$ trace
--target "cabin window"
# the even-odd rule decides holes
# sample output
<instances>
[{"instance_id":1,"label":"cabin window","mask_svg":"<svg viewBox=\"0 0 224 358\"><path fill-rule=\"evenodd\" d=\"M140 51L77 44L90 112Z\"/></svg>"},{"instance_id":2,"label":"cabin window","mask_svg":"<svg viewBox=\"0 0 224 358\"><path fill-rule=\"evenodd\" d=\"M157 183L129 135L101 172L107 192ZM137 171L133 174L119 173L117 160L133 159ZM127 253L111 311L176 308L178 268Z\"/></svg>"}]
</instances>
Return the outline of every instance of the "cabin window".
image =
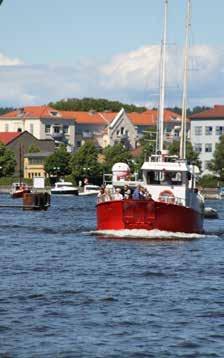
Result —
<instances>
[{"instance_id":1,"label":"cabin window","mask_svg":"<svg viewBox=\"0 0 224 358\"><path fill-rule=\"evenodd\" d=\"M156 185L161 185L159 184L166 185L182 185L183 177L183 176L181 172L161 171L149 171L147 174L146 181L147 179L147 184Z\"/></svg>"}]
</instances>

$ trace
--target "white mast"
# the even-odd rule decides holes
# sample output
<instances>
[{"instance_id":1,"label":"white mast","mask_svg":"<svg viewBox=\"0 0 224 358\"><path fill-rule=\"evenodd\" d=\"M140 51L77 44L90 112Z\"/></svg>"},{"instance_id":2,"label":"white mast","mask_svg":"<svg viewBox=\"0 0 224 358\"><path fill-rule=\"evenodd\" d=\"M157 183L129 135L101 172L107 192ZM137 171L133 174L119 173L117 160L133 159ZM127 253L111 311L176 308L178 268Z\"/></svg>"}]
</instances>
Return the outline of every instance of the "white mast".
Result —
<instances>
[{"instance_id":1,"label":"white mast","mask_svg":"<svg viewBox=\"0 0 224 358\"><path fill-rule=\"evenodd\" d=\"M189 54L189 35L191 24L191 0L187 0L187 6L186 25L185 23L186 31L185 38L184 59L184 64L183 85L182 106L181 132L180 135L181 139L180 140L180 158L182 159L186 159L186 135L187 137L186 128L186 122L187 100L188 80L188 76Z\"/></svg>"},{"instance_id":2,"label":"white mast","mask_svg":"<svg viewBox=\"0 0 224 358\"><path fill-rule=\"evenodd\" d=\"M163 37L161 45L161 52L160 73L160 96L159 111L157 127L157 138L156 151L162 153L163 149L163 145L164 119L164 113L165 91L165 83L166 77L165 79L166 62L166 58L167 36L167 24L168 4L168 0L164 0L164 24Z\"/></svg>"}]
</instances>

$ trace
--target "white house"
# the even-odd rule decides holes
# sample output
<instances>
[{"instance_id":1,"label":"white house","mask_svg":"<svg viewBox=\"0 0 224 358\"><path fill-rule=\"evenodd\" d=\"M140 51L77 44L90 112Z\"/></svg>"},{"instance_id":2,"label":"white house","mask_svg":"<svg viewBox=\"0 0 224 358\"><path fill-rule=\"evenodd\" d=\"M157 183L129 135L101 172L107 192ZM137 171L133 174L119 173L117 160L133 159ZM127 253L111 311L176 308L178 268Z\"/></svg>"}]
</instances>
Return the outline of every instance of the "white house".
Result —
<instances>
[{"instance_id":1,"label":"white house","mask_svg":"<svg viewBox=\"0 0 224 358\"><path fill-rule=\"evenodd\" d=\"M65 143L70 150L73 150L75 143L75 122L74 117L70 116L69 112L64 112L56 110L48 106L29 106L5 114L0 117L0 132L8 132L27 131L34 135L37 139L54 139L56 143Z\"/></svg>"},{"instance_id":2,"label":"white house","mask_svg":"<svg viewBox=\"0 0 224 358\"><path fill-rule=\"evenodd\" d=\"M215 146L219 141L220 136L224 134L224 105L215 105L214 108L195 114L191 116L191 127L190 132L191 142L195 151L199 153L199 158L202 164L202 173L205 174L209 173L208 164L211 160L213 158L213 154L215 150Z\"/></svg>"}]
</instances>

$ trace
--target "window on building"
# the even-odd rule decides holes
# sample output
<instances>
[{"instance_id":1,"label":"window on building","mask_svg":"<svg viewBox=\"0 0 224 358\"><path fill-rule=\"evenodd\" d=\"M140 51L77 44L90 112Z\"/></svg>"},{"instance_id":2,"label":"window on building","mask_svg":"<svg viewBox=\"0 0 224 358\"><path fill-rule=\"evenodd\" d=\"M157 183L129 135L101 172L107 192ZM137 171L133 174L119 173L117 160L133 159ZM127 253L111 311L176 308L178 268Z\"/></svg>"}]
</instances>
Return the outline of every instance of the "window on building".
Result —
<instances>
[{"instance_id":1,"label":"window on building","mask_svg":"<svg viewBox=\"0 0 224 358\"><path fill-rule=\"evenodd\" d=\"M119 129L118 131L117 129L117 135L121 134L120 133Z\"/></svg>"},{"instance_id":2,"label":"window on building","mask_svg":"<svg viewBox=\"0 0 224 358\"><path fill-rule=\"evenodd\" d=\"M212 135L213 127L211 126L206 126L205 129L205 135Z\"/></svg>"},{"instance_id":3,"label":"window on building","mask_svg":"<svg viewBox=\"0 0 224 358\"><path fill-rule=\"evenodd\" d=\"M8 132L9 130L9 126L6 122L5 127L5 132Z\"/></svg>"},{"instance_id":4,"label":"window on building","mask_svg":"<svg viewBox=\"0 0 224 358\"><path fill-rule=\"evenodd\" d=\"M202 135L202 127L200 126L196 126L195 129L195 135Z\"/></svg>"},{"instance_id":5,"label":"window on building","mask_svg":"<svg viewBox=\"0 0 224 358\"><path fill-rule=\"evenodd\" d=\"M121 127L121 135L125 134L124 133L124 127Z\"/></svg>"},{"instance_id":6,"label":"window on building","mask_svg":"<svg viewBox=\"0 0 224 358\"><path fill-rule=\"evenodd\" d=\"M210 161L205 161L204 169L207 170L205 169L209 169Z\"/></svg>"},{"instance_id":7,"label":"window on building","mask_svg":"<svg viewBox=\"0 0 224 358\"><path fill-rule=\"evenodd\" d=\"M60 127L59 126L55 126L54 129L54 133L60 133Z\"/></svg>"},{"instance_id":8,"label":"window on building","mask_svg":"<svg viewBox=\"0 0 224 358\"><path fill-rule=\"evenodd\" d=\"M125 135L128 136L129 132L128 130L125 130Z\"/></svg>"},{"instance_id":9,"label":"window on building","mask_svg":"<svg viewBox=\"0 0 224 358\"><path fill-rule=\"evenodd\" d=\"M65 125L63 127L63 132L64 134L68 134L68 127L69 126Z\"/></svg>"},{"instance_id":10,"label":"window on building","mask_svg":"<svg viewBox=\"0 0 224 358\"><path fill-rule=\"evenodd\" d=\"M205 143L205 152L212 152L212 144L211 143L207 143L206 145Z\"/></svg>"},{"instance_id":11,"label":"window on building","mask_svg":"<svg viewBox=\"0 0 224 358\"><path fill-rule=\"evenodd\" d=\"M34 126L32 122L30 125L30 133L33 134L33 132Z\"/></svg>"},{"instance_id":12,"label":"window on building","mask_svg":"<svg viewBox=\"0 0 224 358\"><path fill-rule=\"evenodd\" d=\"M216 135L220 136L224 134L224 127L222 126L216 126Z\"/></svg>"},{"instance_id":13,"label":"window on building","mask_svg":"<svg viewBox=\"0 0 224 358\"><path fill-rule=\"evenodd\" d=\"M200 143L196 143L194 146L194 148L195 152L200 153L202 152L202 144Z\"/></svg>"},{"instance_id":14,"label":"window on building","mask_svg":"<svg viewBox=\"0 0 224 358\"><path fill-rule=\"evenodd\" d=\"M51 125L47 124L45 126L45 133L50 133L51 127Z\"/></svg>"}]
</instances>

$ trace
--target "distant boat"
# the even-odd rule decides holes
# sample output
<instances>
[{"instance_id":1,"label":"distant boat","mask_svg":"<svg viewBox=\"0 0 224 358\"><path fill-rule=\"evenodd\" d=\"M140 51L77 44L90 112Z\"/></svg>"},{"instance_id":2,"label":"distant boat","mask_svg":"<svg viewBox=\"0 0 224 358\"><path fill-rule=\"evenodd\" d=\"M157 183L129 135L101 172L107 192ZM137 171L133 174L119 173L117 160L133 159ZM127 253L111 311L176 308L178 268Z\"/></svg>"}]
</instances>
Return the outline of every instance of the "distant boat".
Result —
<instances>
[{"instance_id":1,"label":"distant boat","mask_svg":"<svg viewBox=\"0 0 224 358\"><path fill-rule=\"evenodd\" d=\"M80 197L81 196L84 196L97 195L99 192L100 187L96 185L91 184L88 184L84 185L83 191L79 192Z\"/></svg>"},{"instance_id":2,"label":"distant boat","mask_svg":"<svg viewBox=\"0 0 224 358\"><path fill-rule=\"evenodd\" d=\"M22 198L25 192L26 193L30 193L31 189L24 183L13 183L10 191L10 196L13 198Z\"/></svg>"},{"instance_id":3,"label":"distant boat","mask_svg":"<svg viewBox=\"0 0 224 358\"><path fill-rule=\"evenodd\" d=\"M71 182L59 181L61 182L56 182L54 187L51 189L51 193L53 194L62 195L78 195L78 188L72 185L74 184Z\"/></svg>"}]
</instances>

